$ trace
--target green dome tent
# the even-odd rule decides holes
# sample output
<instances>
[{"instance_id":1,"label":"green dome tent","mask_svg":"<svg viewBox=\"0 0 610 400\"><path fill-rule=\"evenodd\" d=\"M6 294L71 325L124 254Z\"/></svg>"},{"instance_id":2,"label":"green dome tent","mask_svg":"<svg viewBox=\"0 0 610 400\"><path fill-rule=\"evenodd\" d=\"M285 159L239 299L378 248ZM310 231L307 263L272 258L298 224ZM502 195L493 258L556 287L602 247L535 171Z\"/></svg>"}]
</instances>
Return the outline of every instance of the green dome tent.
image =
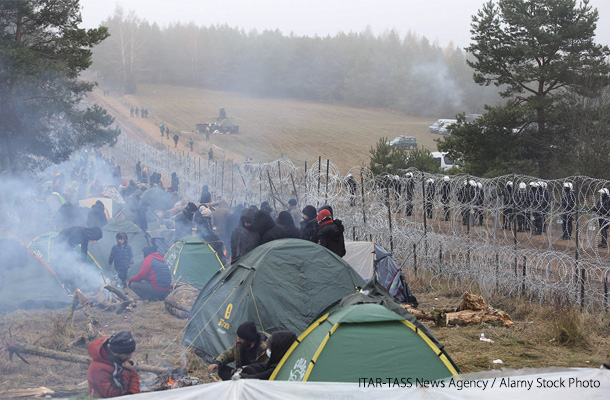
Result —
<instances>
[{"instance_id":1,"label":"green dome tent","mask_svg":"<svg viewBox=\"0 0 610 400\"><path fill-rule=\"evenodd\" d=\"M212 278L216 272L224 268L218 256L208 243L201 238L196 236L187 236L174 243L165 254L166 261L172 273L172 277L174 281L189 283L196 287L201 288Z\"/></svg>"},{"instance_id":2,"label":"green dome tent","mask_svg":"<svg viewBox=\"0 0 610 400\"><path fill-rule=\"evenodd\" d=\"M385 383L390 378L400 380L411 378L413 383L417 379L431 381L448 377L458 373L451 362L426 335L413 324L397 314L378 304L360 304L341 308L323 316L310 326L298 339L288 351L269 380L344 382L359 382L364 377L371 379L381 378Z\"/></svg>"},{"instance_id":3,"label":"green dome tent","mask_svg":"<svg viewBox=\"0 0 610 400\"><path fill-rule=\"evenodd\" d=\"M142 253L143 248L149 245L147 234L140 229L137 225L126 219L111 221L102 228L103 236L100 240L89 244L88 253L88 261L94 264L103 270L107 269L109 256L113 246L117 243L116 236L119 232L127 233L128 243L132 248L134 260L134 267L139 268L143 262Z\"/></svg>"},{"instance_id":4,"label":"green dome tent","mask_svg":"<svg viewBox=\"0 0 610 400\"><path fill-rule=\"evenodd\" d=\"M59 308L69 305L72 301L63 288L50 266L26 247L25 243L9 232L0 229L0 240L3 244L2 248L3 256L0 262L0 311L7 311L17 309L31 309L43 307L50 308ZM6 253L7 249L12 253L19 253L15 258Z\"/></svg>"},{"instance_id":5,"label":"green dome tent","mask_svg":"<svg viewBox=\"0 0 610 400\"><path fill-rule=\"evenodd\" d=\"M261 245L244 255L233 265L216 273L201 291L191 311L189 323L185 330L184 340L186 344L197 348L211 357L217 356L234 343L238 326L245 321L254 321L258 329L271 333L281 330L291 330L297 334L305 330L326 307L363 286L365 281L344 260L320 245L300 239L280 239Z\"/></svg>"}]
</instances>

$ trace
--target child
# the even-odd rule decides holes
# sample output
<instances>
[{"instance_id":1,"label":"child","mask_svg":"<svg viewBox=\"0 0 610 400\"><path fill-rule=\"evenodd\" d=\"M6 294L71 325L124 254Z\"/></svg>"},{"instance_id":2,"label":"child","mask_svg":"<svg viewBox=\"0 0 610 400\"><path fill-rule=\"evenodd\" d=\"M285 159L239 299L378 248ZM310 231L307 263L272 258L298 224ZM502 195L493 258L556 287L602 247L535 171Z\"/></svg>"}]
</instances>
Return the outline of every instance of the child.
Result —
<instances>
[{"instance_id":1,"label":"child","mask_svg":"<svg viewBox=\"0 0 610 400\"><path fill-rule=\"evenodd\" d=\"M127 235L121 232L116 235L117 244L113 246L109 258L109 269L111 268L114 260L115 267L123 288L126 288L127 273L128 269L133 266L133 255L131 246L128 243Z\"/></svg>"}]
</instances>

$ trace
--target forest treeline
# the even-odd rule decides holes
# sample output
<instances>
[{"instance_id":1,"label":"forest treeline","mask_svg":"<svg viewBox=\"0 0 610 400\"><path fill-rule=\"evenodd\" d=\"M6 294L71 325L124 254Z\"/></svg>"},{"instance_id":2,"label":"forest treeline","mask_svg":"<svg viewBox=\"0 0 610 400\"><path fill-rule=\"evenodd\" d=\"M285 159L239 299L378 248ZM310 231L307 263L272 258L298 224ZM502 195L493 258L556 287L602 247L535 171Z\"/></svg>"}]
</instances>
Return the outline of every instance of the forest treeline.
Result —
<instances>
[{"instance_id":1,"label":"forest treeline","mask_svg":"<svg viewBox=\"0 0 610 400\"><path fill-rule=\"evenodd\" d=\"M339 33L333 36L313 37L285 35L279 31L247 31L225 25L201 26L177 23L163 27L138 18L133 11L126 14L118 7L114 14L101 24L109 29L110 37L94 49L92 68L100 74L105 84L119 88L127 93L136 93L138 83L171 84L240 92L254 96L286 98L336 103L360 107L389 108L413 115L443 118L450 118L460 112L472 113L481 112L484 104L493 104L498 101L497 90L479 86L473 82L471 68L466 65L465 52L451 44L444 48L410 32L402 37L393 30L376 36L369 29L359 33Z\"/></svg>"}]
</instances>

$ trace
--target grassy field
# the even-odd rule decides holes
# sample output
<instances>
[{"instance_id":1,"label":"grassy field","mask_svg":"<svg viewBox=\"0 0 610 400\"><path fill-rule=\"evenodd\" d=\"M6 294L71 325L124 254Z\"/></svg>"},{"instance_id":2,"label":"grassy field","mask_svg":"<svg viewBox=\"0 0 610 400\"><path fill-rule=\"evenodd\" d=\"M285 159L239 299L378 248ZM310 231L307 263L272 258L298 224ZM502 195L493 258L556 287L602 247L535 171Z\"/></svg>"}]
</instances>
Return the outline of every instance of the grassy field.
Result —
<instances>
[{"instance_id":1,"label":"grassy field","mask_svg":"<svg viewBox=\"0 0 610 400\"><path fill-rule=\"evenodd\" d=\"M256 98L237 94L192 88L154 85L140 85L136 96L123 96L119 99L123 105L149 108L149 118L155 122L167 124L173 129L182 131L182 141L192 136L198 153L205 154L209 148L204 135L191 133L199 122L213 122L220 107L225 107L228 116L234 118L234 122L240 126L240 135L211 135L211 143L243 158L252 157L254 161L271 161L279 158L282 153L298 166L318 161L318 155L338 165L342 173L354 166L368 164L370 148L375 146L380 137L392 139L400 135L415 136L419 144L435 152L436 146L434 139L440 136L428 133L428 128L435 120L408 116L387 110L362 109L300 101Z\"/></svg>"}]
</instances>

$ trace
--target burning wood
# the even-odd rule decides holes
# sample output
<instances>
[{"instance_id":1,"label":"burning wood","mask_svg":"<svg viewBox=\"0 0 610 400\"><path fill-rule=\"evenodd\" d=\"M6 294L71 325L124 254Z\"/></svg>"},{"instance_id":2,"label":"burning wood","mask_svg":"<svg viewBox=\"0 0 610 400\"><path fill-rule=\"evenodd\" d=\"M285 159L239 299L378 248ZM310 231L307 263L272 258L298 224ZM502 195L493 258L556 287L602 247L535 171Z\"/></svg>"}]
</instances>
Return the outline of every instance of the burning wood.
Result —
<instances>
[{"instance_id":1,"label":"burning wood","mask_svg":"<svg viewBox=\"0 0 610 400\"><path fill-rule=\"evenodd\" d=\"M143 392L152 392L197 385L200 384L200 379L196 377L185 376L187 371L181 368L177 368L167 373L159 375L157 379L148 387L141 390Z\"/></svg>"}]
</instances>

